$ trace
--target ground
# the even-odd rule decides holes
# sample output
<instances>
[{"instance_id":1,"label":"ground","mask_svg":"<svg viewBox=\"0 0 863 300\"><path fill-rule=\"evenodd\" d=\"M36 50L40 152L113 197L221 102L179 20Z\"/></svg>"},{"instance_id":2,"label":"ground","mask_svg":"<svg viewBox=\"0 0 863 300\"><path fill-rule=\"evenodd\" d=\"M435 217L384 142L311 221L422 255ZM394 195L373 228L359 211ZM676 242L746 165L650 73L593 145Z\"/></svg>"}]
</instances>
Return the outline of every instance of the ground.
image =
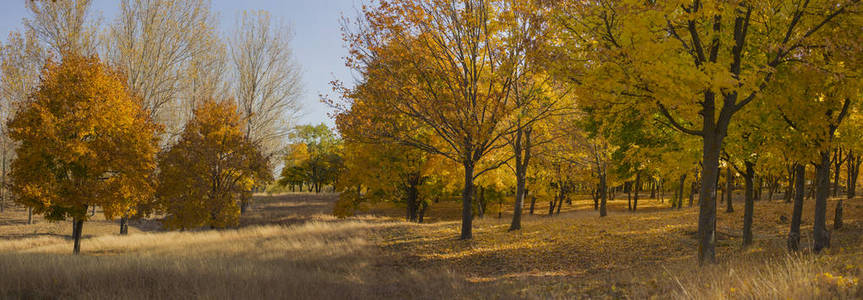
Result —
<instances>
[{"instance_id":1,"label":"ground","mask_svg":"<svg viewBox=\"0 0 863 300\"><path fill-rule=\"evenodd\" d=\"M670 209L667 201L641 198L638 212L627 212L625 200L610 201L608 217L599 218L590 200L578 198L558 215L548 216L547 203L539 203L534 215L526 215L521 231L508 232L510 217L507 210L476 219L473 241L458 241L458 202L442 201L431 206L427 225L401 222L402 208L380 205L352 218L340 219L330 216L336 194L257 195L253 207L242 217L239 229L164 232L156 219L132 221L129 236L117 236L118 222L96 219L85 224L81 256L71 256L70 222L48 223L34 216L35 224L26 224L27 214L23 208L12 208L0 213L0 298L165 298L333 298L765 298L861 298L863 293L858 281L863 275L863 246L859 237L863 229L863 199L845 200L845 227L833 232L832 248L819 255L810 253L813 200L807 200L803 220L803 251L790 255L784 250L791 204L780 201L758 201L755 207L755 246L741 248L742 202L735 202L735 213L719 212L719 265L698 267L694 260L696 208ZM837 201L831 199L828 206L831 216Z\"/></svg>"}]
</instances>

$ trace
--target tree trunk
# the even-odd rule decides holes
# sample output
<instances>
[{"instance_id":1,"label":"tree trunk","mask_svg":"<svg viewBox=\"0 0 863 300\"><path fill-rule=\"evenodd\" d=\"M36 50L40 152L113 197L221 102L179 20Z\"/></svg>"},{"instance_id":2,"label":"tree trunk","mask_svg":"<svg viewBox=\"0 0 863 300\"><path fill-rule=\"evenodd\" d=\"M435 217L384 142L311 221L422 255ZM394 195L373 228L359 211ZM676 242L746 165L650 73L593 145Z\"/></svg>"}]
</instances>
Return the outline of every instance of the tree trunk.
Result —
<instances>
[{"instance_id":1,"label":"tree trunk","mask_svg":"<svg viewBox=\"0 0 863 300\"><path fill-rule=\"evenodd\" d=\"M600 205L599 207L600 217L605 217L607 214L607 184L606 180L607 180L606 176L605 171L601 171L599 187Z\"/></svg>"},{"instance_id":2,"label":"tree trunk","mask_svg":"<svg viewBox=\"0 0 863 300\"><path fill-rule=\"evenodd\" d=\"M856 186L860 168L861 164L863 161L863 156L859 155L854 156L853 152L849 152L849 156L847 169L848 173L847 198L850 199L854 198L856 195Z\"/></svg>"},{"instance_id":3,"label":"tree trunk","mask_svg":"<svg viewBox=\"0 0 863 300\"><path fill-rule=\"evenodd\" d=\"M838 197L839 193L840 170L845 158L843 157L841 148L837 148L834 154L834 168L835 170L833 179L832 190L832 197Z\"/></svg>"},{"instance_id":4,"label":"tree trunk","mask_svg":"<svg viewBox=\"0 0 863 300\"><path fill-rule=\"evenodd\" d=\"M526 172L522 160L521 150L517 148L515 161L516 169L515 167L516 179L516 190L513 215L509 231L512 231L521 229L521 217L525 194L526 194L525 188L526 184ZM520 141L516 141L517 144L520 144ZM531 206L531 211L533 210Z\"/></svg>"},{"instance_id":5,"label":"tree trunk","mask_svg":"<svg viewBox=\"0 0 863 300\"><path fill-rule=\"evenodd\" d=\"M632 190L631 183L632 182L626 182L625 185L625 189L627 193L627 197L628 209L630 212L632 209L632 193L631 188Z\"/></svg>"},{"instance_id":6,"label":"tree trunk","mask_svg":"<svg viewBox=\"0 0 863 300\"><path fill-rule=\"evenodd\" d=\"M474 171L474 162L463 162L464 172L464 187L462 195L462 222L460 239L465 240L472 239L472 203Z\"/></svg>"},{"instance_id":7,"label":"tree trunk","mask_svg":"<svg viewBox=\"0 0 863 300\"><path fill-rule=\"evenodd\" d=\"M725 193L727 198L726 199L726 213L730 213L734 212L732 198L733 200L733 175L732 171L731 166L726 167L727 172L726 183L726 189Z\"/></svg>"},{"instance_id":8,"label":"tree trunk","mask_svg":"<svg viewBox=\"0 0 863 300\"><path fill-rule=\"evenodd\" d=\"M841 229L843 225L843 220L842 222L843 214L843 199L839 199L837 203L837 205L835 209L834 222L834 229L837 230Z\"/></svg>"},{"instance_id":9,"label":"tree trunk","mask_svg":"<svg viewBox=\"0 0 863 300\"><path fill-rule=\"evenodd\" d=\"M829 174L830 176L830 154L826 151L820 151L820 163L816 165L816 184L815 214L813 227L814 233L814 241L813 250L817 253L830 246L830 233L827 229L826 222L827 198L829 197L830 189Z\"/></svg>"},{"instance_id":10,"label":"tree trunk","mask_svg":"<svg viewBox=\"0 0 863 300\"><path fill-rule=\"evenodd\" d=\"M83 219L82 219L77 218L73 219L73 238L74 242L73 247L73 254L77 254L76 255L80 253L80 241L82 234L83 223L84 223Z\"/></svg>"},{"instance_id":11,"label":"tree trunk","mask_svg":"<svg viewBox=\"0 0 863 300\"><path fill-rule=\"evenodd\" d=\"M28 215L27 224L33 224L33 220L32 207L28 207L27 209L28 211Z\"/></svg>"},{"instance_id":12,"label":"tree trunk","mask_svg":"<svg viewBox=\"0 0 863 300\"><path fill-rule=\"evenodd\" d=\"M636 173L635 192L633 200L632 209L632 211L636 211L637 209L638 200L639 196L640 184L641 184L640 177L641 172L640 171Z\"/></svg>"},{"instance_id":13,"label":"tree trunk","mask_svg":"<svg viewBox=\"0 0 863 300\"><path fill-rule=\"evenodd\" d=\"M697 256L699 264L715 262L715 252L716 238L715 234L716 218L716 187L718 175L719 156L723 135L719 134L712 130L713 124L712 116L708 116L704 118L704 124L711 127L704 127L702 169L702 182L700 194L698 225L698 243Z\"/></svg>"},{"instance_id":14,"label":"tree trunk","mask_svg":"<svg viewBox=\"0 0 863 300\"><path fill-rule=\"evenodd\" d=\"M555 214L558 215L559 215L563 204L566 197L565 192L562 188L560 191L560 196L558 199L558 203L556 206L556 210Z\"/></svg>"},{"instance_id":15,"label":"tree trunk","mask_svg":"<svg viewBox=\"0 0 863 300\"><path fill-rule=\"evenodd\" d=\"M791 224L790 230L787 242L788 249L791 251L797 251L799 248L800 236L801 238L800 230L802 215L803 205L805 194L805 165L798 163L794 164L794 173L792 177L794 178L794 190L795 190Z\"/></svg>"},{"instance_id":16,"label":"tree trunk","mask_svg":"<svg viewBox=\"0 0 863 300\"><path fill-rule=\"evenodd\" d=\"M128 216L124 215L124 216L120 218L120 230L119 234L122 235L127 235L128 233Z\"/></svg>"},{"instance_id":17,"label":"tree trunk","mask_svg":"<svg viewBox=\"0 0 863 300\"><path fill-rule=\"evenodd\" d=\"M409 175L406 194L406 200L407 204L406 213L406 220L409 222L418 222L418 205L417 201L418 197L418 191L417 187L418 183L417 175L413 174Z\"/></svg>"},{"instance_id":18,"label":"tree trunk","mask_svg":"<svg viewBox=\"0 0 863 300\"><path fill-rule=\"evenodd\" d=\"M531 196L530 210L529 210L530 215L533 215L534 213L535 208L536 198L535 196Z\"/></svg>"},{"instance_id":19,"label":"tree trunk","mask_svg":"<svg viewBox=\"0 0 863 300\"><path fill-rule=\"evenodd\" d=\"M795 183L796 185L796 179L797 173L795 169L796 167L797 166L793 165L789 168L788 180L788 184L786 187L785 196L784 194L785 202L787 203L791 203L792 197L793 192L794 194Z\"/></svg>"},{"instance_id":20,"label":"tree trunk","mask_svg":"<svg viewBox=\"0 0 863 300\"><path fill-rule=\"evenodd\" d=\"M745 165L746 170L744 175L745 183L745 202L743 228L743 246L746 247L752 244L752 228L754 208L754 184L753 180L754 174L754 164L747 161Z\"/></svg>"},{"instance_id":21,"label":"tree trunk","mask_svg":"<svg viewBox=\"0 0 863 300\"><path fill-rule=\"evenodd\" d=\"M681 209L682 208L683 198L684 188L685 184L686 174L682 174L680 179L679 194L677 202L677 209Z\"/></svg>"},{"instance_id":22,"label":"tree trunk","mask_svg":"<svg viewBox=\"0 0 863 300\"><path fill-rule=\"evenodd\" d=\"M420 207L418 219L418 223L423 223L424 221L424 217L428 207L428 203L425 201L423 201L420 205Z\"/></svg>"}]
</instances>

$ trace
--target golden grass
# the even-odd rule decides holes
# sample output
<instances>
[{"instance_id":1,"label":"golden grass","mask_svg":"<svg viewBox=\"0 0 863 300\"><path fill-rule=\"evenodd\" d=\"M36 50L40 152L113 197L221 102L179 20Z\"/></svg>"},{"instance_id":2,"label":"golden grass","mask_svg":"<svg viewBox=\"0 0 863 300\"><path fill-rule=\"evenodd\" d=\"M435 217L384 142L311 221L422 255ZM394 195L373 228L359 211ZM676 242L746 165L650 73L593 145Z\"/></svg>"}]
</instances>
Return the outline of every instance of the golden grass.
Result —
<instances>
[{"instance_id":1,"label":"golden grass","mask_svg":"<svg viewBox=\"0 0 863 300\"><path fill-rule=\"evenodd\" d=\"M369 214L349 219L338 219L329 215L335 195L292 195L258 196L252 210L242 217L240 229L179 232L162 232L151 220L132 223L129 236L115 235L117 223L108 221L86 222L81 256L72 256L69 223L21 224L21 210L0 215L0 298L319 298L588 298L770 299L863 298L859 280L863 275L863 246L859 237L863 229L863 200L845 201L846 228L833 233L833 248L818 256L805 251L790 256L784 249L788 225L781 216L790 217L790 204L762 201L755 204L755 246L741 248L742 202L734 213L719 213L719 265L697 268L693 257L696 209L669 210L666 202L640 200L641 212L627 212L625 199L609 202L610 215L600 219L589 200L578 200L564 208L560 216L525 216L522 231L507 232L509 221L506 210L500 220L495 214L475 221L473 241L458 241L458 202L440 202L429 211L432 224L411 224L400 221L402 210L396 207L375 207ZM803 247L811 245L812 201L807 201L803 221ZM831 213L836 201L828 202Z\"/></svg>"}]
</instances>

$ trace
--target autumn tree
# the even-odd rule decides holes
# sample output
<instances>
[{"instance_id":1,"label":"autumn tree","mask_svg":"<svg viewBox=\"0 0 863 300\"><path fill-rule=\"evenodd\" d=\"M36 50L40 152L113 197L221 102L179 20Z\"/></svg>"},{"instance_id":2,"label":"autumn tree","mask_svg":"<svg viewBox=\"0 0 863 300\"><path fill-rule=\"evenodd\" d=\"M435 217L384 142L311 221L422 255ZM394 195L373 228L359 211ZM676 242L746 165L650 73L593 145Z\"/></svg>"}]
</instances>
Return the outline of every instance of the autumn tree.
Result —
<instances>
[{"instance_id":1,"label":"autumn tree","mask_svg":"<svg viewBox=\"0 0 863 300\"><path fill-rule=\"evenodd\" d=\"M160 209L166 214L164 221L167 227L177 229L188 229L206 226L221 228L238 225L240 212L239 201L244 193L248 193L253 186L265 184L272 180L271 170L268 162L261 152L259 145L250 142L244 138L244 128L235 104L230 101L222 101L209 100L201 103L195 108L193 117L185 126L179 140L159 155L159 186L156 193Z\"/></svg>"},{"instance_id":2,"label":"autumn tree","mask_svg":"<svg viewBox=\"0 0 863 300\"><path fill-rule=\"evenodd\" d=\"M398 0L387 2L363 10L360 20L345 32L349 48L348 65L362 75L362 83L357 88L345 90L345 98L350 104L365 101L377 111L372 122L388 123L375 133L382 138L446 157L463 167L462 217L461 239L472 239L472 206L474 191L473 183L476 178L500 165L478 168L478 164L491 153L507 146L502 138L513 131L517 123L507 122L516 106L509 94L515 61L518 56L510 52L502 36L501 27L497 25L501 9L496 2L477 0L449 1ZM416 139L416 130L429 130L437 138L430 141ZM408 119L413 122L398 122L399 117Z\"/></svg>"},{"instance_id":3,"label":"autumn tree","mask_svg":"<svg viewBox=\"0 0 863 300\"><path fill-rule=\"evenodd\" d=\"M284 157L284 166L280 181L282 185L299 183L302 190L302 184L308 184L309 190L320 193L325 185L332 184L338 179L342 164L342 159L340 155L341 141L335 133L324 123L317 125L302 125L296 126L290 136L291 144L288 145L287 153Z\"/></svg>"},{"instance_id":4,"label":"autumn tree","mask_svg":"<svg viewBox=\"0 0 863 300\"><path fill-rule=\"evenodd\" d=\"M560 21L564 53L569 60L561 77L588 92L584 100L637 103L640 111L659 114L673 127L685 133L697 136L702 140L702 179L698 228L698 262L715 262L716 218L715 195L720 153L730 124L741 109L756 99L769 84L781 66L795 64L812 53L807 50L817 46L816 37L827 34L835 36L856 35L852 29L837 30L861 4L857 0L839 1L783 1L776 3L749 1L728 2L695 0L662 2L559 2Z\"/></svg>"},{"instance_id":5,"label":"autumn tree","mask_svg":"<svg viewBox=\"0 0 863 300\"><path fill-rule=\"evenodd\" d=\"M156 136L157 129L136 99L130 96L124 84L124 78L118 73L102 64L97 57L88 57L66 54L60 64L49 62L41 75L41 81L36 91L24 102L21 110L9 124L10 136L18 145L15 151L17 155L11 166L11 188L17 196L16 201L33 209L34 213L42 214L49 220L73 219L74 254L79 252L83 223L90 218L86 208L96 205L102 207L106 218L111 219L136 207L138 203L149 200L153 193L153 175L158 142Z\"/></svg>"}]
</instances>

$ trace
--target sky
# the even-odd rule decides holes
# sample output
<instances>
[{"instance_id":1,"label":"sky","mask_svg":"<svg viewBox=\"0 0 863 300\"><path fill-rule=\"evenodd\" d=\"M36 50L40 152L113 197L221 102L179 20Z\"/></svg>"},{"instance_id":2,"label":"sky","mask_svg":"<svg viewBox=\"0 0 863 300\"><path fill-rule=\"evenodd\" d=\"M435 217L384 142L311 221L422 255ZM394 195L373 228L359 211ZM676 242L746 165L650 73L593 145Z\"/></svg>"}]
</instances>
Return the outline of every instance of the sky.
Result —
<instances>
[{"instance_id":1,"label":"sky","mask_svg":"<svg viewBox=\"0 0 863 300\"><path fill-rule=\"evenodd\" d=\"M335 123L326 114L331 111L325 104L321 103L319 94L332 94L329 82L335 79L348 83L353 81L350 71L345 67L343 57L347 55L341 37L340 21L342 16L353 17L360 4L359 0L212 0L212 11L218 14L220 21L220 30L225 37L233 30L236 19L243 10L267 10L273 18L291 27L294 37L291 43L295 59L302 67L304 92L300 100L302 104L302 114L297 124L318 124L322 122L332 127ZM9 33L14 30L23 30L22 20L28 13L24 3L31 0L0 0L0 40L5 41ZM97 14L102 16L103 24L112 23L116 16L119 6L119 0L94 0L94 9Z\"/></svg>"}]
</instances>

